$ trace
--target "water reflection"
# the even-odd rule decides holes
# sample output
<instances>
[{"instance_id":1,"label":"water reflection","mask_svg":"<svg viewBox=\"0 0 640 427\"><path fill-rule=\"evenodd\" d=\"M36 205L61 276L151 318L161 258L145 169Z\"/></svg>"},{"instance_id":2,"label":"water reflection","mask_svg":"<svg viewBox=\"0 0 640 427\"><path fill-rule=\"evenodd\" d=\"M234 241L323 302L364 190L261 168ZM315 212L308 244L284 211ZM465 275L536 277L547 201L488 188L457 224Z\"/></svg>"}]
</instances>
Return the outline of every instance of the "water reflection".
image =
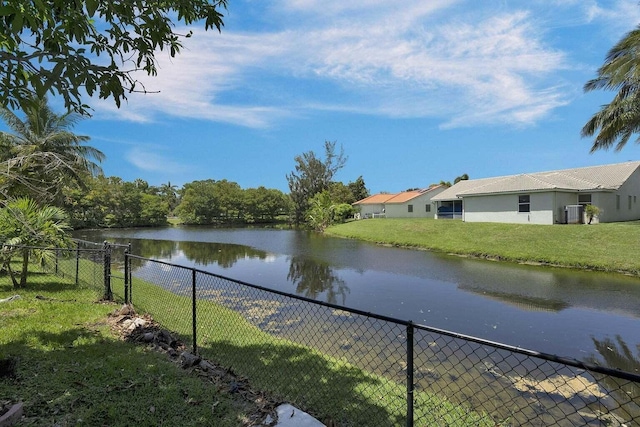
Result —
<instances>
[{"instance_id":1,"label":"water reflection","mask_svg":"<svg viewBox=\"0 0 640 427\"><path fill-rule=\"evenodd\" d=\"M640 374L640 344L636 345L636 355L620 335L616 335L615 341L610 338L600 339L592 338L594 346L605 362L605 366L636 374ZM622 379L607 376L603 376L602 381L606 384L607 388L618 395L618 399L634 401L640 397L640 385L636 383ZM640 405L621 405L627 419L637 419L640 415ZM593 356L588 359L588 361L595 364L601 364L597 357Z\"/></svg>"},{"instance_id":2,"label":"water reflection","mask_svg":"<svg viewBox=\"0 0 640 427\"><path fill-rule=\"evenodd\" d=\"M251 258L263 260L267 257L267 252L253 249L249 247L240 245L213 243L191 242L177 242L177 249L180 250L187 259L195 264L205 266L214 263L223 268L230 268L234 266L238 260Z\"/></svg>"},{"instance_id":3,"label":"water reflection","mask_svg":"<svg viewBox=\"0 0 640 427\"><path fill-rule=\"evenodd\" d=\"M349 293L349 289L345 281L341 279L327 263L314 261L301 257L294 257L290 258L290 265L287 279L296 286L296 294L315 299L323 292L326 296L326 302L345 305L346 301L346 294ZM336 299L340 296L340 302Z\"/></svg>"},{"instance_id":4,"label":"water reflection","mask_svg":"<svg viewBox=\"0 0 640 427\"><path fill-rule=\"evenodd\" d=\"M596 343L613 344L620 348L619 354L626 355L622 341L634 345L640 343L640 282L638 278L612 274L482 261L421 251L382 247L353 240L332 238L294 230L218 229L172 227L164 229L103 230L77 233L77 237L92 241L131 242L134 254L196 268L249 283L363 310L512 345L583 360L593 354L600 354L603 347L596 349ZM597 358L607 366L616 362L609 353Z\"/></svg>"},{"instance_id":5,"label":"water reflection","mask_svg":"<svg viewBox=\"0 0 640 427\"><path fill-rule=\"evenodd\" d=\"M595 347L598 352L606 362L606 365L626 372L640 374L640 344L636 345L637 354L636 356L620 335L616 335L615 342L610 338L600 339L592 338ZM594 356L589 360L594 363L601 363ZM636 388L636 393L634 393L634 397L640 396Z\"/></svg>"},{"instance_id":6,"label":"water reflection","mask_svg":"<svg viewBox=\"0 0 640 427\"><path fill-rule=\"evenodd\" d=\"M268 252L237 244L137 239L110 239L111 242L123 244L132 243L132 252L146 258L151 258L187 266L201 268L217 273L225 273L212 268L217 267L224 270L232 268L241 260L256 260L263 261L272 260L277 256ZM311 259L304 256L279 257L288 260L287 282L295 287L295 293L312 299L322 299L326 302L345 305L347 296L350 292L345 280L341 279L329 263ZM132 269L144 268L145 261L135 258L132 263ZM121 262L121 254L114 253L114 260ZM244 270L251 270L250 265L244 265ZM237 277L241 279L250 279L247 277Z\"/></svg>"}]
</instances>

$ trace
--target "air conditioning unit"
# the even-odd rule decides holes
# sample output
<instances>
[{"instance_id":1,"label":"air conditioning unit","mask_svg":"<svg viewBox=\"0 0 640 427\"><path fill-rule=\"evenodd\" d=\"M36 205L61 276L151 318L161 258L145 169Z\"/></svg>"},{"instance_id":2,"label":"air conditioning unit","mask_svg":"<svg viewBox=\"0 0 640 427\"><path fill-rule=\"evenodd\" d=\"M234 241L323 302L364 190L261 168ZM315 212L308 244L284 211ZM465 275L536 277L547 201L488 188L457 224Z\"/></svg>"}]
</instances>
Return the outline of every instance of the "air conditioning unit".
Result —
<instances>
[{"instance_id":1,"label":"air conditioning unit","mask_svg":"<svg viewBox=\"0 0 640 427\"><path fill-rule=\"evenodd\" d=\"M565 224L584 224L584 205L566 205L565 208Z\"/></svg>"}]
</instances>

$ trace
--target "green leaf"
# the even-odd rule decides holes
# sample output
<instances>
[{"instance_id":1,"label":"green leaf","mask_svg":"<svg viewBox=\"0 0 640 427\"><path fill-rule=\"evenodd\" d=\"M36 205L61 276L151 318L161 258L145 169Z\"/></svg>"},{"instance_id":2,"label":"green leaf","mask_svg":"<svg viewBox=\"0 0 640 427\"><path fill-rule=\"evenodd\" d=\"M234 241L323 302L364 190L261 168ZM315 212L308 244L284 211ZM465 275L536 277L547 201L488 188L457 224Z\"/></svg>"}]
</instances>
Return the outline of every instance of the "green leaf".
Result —
<instances>
[{"instance_id":1,"label":"green leaf","mask_svg":"<svg viewBox=\"0 0 640 427\"><path fill-rule=\"evenodd\" d=\"M89 17L93 17L98 7L98 1L96 0L86 0L85 4L86 6L87 13Z\"/></svg>"},{"instance_id":2,"label":"green leaf","mask_svg":"<svg viewBox=\"0 0 640 427\"><path fill-rule=\"evenodd\" d=\"M13 32L18 34L22 31L23 21L23 16L20 14L15 14L12 23L12 30Z\"/></svg>"},{"instance_id":3,"label":"green leaf","mask_svg":"<svg viewBox=\"0 0 640 427\"><path fill-rule=\"evenodd\" d=\"M15 13L16 13L16 9L9 5L4 4L0 5L0 16L9 16Z\"/></svg>"}]
</instances>

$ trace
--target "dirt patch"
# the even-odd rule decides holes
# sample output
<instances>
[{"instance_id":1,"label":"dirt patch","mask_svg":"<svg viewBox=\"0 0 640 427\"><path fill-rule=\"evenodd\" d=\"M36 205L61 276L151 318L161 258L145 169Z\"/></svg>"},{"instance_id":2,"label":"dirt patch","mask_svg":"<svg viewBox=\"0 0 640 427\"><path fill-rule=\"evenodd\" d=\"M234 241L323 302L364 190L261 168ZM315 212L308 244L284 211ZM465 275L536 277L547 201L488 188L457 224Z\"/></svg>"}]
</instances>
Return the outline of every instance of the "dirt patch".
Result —
<instances>
[{"instance_id":1,"label":"dirt patch","mask_svg":"<svg viewBox=\"0 0 640 427\"><path fill-rule=\"evenodd\" d=\"M215 385L217 389L231 396L235 403L247 414L247 418L243 421L243 426L268 426L275 425L277 421L277 414L276 407L281 403L261 392L252 388L247 379L239 376L229 369L190 353L186 345L174 337L173 333L163 328L148 315L138 315L131 305L126 305L111 314L107 321L112 330L124 340L142 345L146 345L156 351L164 353L172 360L186 370Z\"/></svg>"}]
</instances>

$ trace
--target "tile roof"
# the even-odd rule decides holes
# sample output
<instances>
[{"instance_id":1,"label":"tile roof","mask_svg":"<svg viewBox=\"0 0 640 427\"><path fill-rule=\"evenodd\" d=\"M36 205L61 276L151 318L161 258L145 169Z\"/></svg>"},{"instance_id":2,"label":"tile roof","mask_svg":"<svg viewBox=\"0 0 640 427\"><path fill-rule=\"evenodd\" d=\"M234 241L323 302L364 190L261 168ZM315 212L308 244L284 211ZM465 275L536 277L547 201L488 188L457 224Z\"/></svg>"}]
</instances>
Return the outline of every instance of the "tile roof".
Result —
<instances>
[{"instance_id":1,"label":"tile roof","mask_svg":"<svg viewBox=\"0 0 640 427\"><path fill-rule=\"evenodd\" d=\"M361 200L354 203L354 205L361 204L373 204L396 203L403 203L429 192L441 187L439 184L435 186L420 190L415 190L397 193L384 193L376 194Z\"/></svg>"},{"instance_id":2,"label":"tile roof","mask_svg":"<svg viewBox=\"0 0 640 427\"><path fill-rule=\"evenodd\" d=\"M617 190L640 165L640 161L615 164L525 174L461 181L431 199L435 201L456 199L466 196L473 196L502 193L510 193L528 191L572 191Z\"/></svg>"}]
</instances>

